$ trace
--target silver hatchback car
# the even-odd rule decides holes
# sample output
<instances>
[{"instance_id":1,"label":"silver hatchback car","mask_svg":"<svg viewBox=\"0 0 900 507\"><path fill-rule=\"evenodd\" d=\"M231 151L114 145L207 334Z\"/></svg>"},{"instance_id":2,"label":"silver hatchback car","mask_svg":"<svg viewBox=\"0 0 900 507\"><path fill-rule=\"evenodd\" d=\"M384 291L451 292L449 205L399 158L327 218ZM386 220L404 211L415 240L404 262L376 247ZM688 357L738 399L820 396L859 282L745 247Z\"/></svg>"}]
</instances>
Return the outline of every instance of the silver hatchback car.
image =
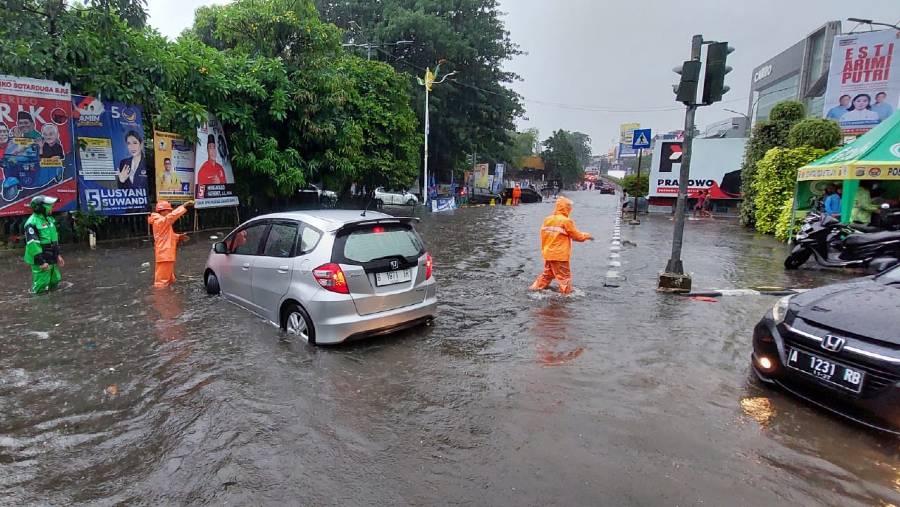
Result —
<instances>
[{"instance_id":1,"label":"silver hatchback car","mask_svg":"<svg viewBox=\"0 0 900 507\"><path fill-rule=\"evenodd\" d=\"M219 294L312 344L333 344L352 339L384 334L430 322L437 312L436 287L432 271L432 260L413 224L416 218L399 218L380 213L345 210L323 210L318 211L269 214L249 220L230 233L223 241L214 244L205 268L204 281L208 294Z\"/></svg>"}]
</instances>

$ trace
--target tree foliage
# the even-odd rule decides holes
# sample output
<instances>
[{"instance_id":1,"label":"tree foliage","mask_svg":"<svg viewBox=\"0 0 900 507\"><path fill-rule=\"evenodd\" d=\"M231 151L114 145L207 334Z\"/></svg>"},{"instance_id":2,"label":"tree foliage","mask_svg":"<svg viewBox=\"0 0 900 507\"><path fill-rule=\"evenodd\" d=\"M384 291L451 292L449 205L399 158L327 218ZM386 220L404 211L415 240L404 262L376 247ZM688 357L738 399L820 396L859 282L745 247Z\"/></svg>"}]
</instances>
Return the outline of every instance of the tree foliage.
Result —
<instances>
[{"instance_id":1,"label":"tree foliage","mask_svg":"<svg viewBox=\"0 0 900 507\"><path fill-rule=\"evenodd\" d=\"M842 137L841 130L837 122L828 119L818 118L807 118L797 123L790 129L788 137L788 146L794 147L808 146L828 150L838 146Z\"/></svg>"},{"instance_id":2,"label":"tree foliage","mask_svg":"<svg viewBox=\"0 0 900 507\"><path fill-rule=\"evenodd\" d=\"M509 132L510 141L499 158L500 160L505 161L512 167L519 168L519 163L522 158L537 155L540 151L539 131L533 127L520 132Z\"/></svg>"},{"instance_id":3,"label":"tree foliage","mask_svg":"<svg viewBox=\"0 0 900 507\"><path fill-rule=\"evenodd\" d=\"M772 148L788 146L788 138L791 127L805 117L805 108L802 103L794 101L785 101L774 106L769 115L769 120L758 122L753 129L745 150L741 171L743 202L741 208L741 224L752 228L755 224L755 194L754 183L757 177L757 164L766 154Z\"/></svg>"},{"instance_id":4,"label":"tree foliage","mask_svg":"<svg viewBox=\"0 0 900 507\"><path fill-rule=\"evenodd\" d=\"M442 73L456 71L458 75L433 88L430 97L431 107L429 149L431 159L428 166L446 177L453 168L463 165L467 155L474 152L482 159L501 160L511 143L509 134L515 131L514 119L523 112L520 97L506 85L518 77L503 69L503 63L520 52L512 42L501 18L499 0L315 0L324 19L345 30L345 41L358 44L367 43L383 45L371 51L373 58L385 61L396 69L412 76L424 74L426 68L434 68L440 61ZM424 122L424 90L417 86L412 97L413 109L418 113L420 124ZM410 41L414 43L394 45L396 41Z\"/></svg>"},{"instance_id":5,"label":"tree foliage","mask_svg":"<svg viewBox=\"0 0 900 507\"><path fill-rule=\"evenodd\" d=\"M825 150L805 146L796 148L774 148L768 151L764 157L757 165L756 177L753 182L754 194L754 218L756 229L761 232L768 234L774 234L784 206L793 196L798 169L825 154Z\"/></svg>"},{"instance_id":6,"label":"tree foliage","mask_svg":"<svg viewBox=\"0 0 900 507\"><path fill-rule=\"evenodd\" d=\"M621 185L624 191L631 197L646 197L649 192L649 174L643 173L639 176L636 174L631 174L624 177L621 182Z\"/></svg>"},{"instance_id":7,"label":"tree foliage","mask_svg":"<svg viewBox=\"0 0 900 507\"><path fill-rule=\"evenodd\" d=\"M565 186L582 180L584 175L583 166L579 163L577 152L570 133L564 130L557 130L551 137L543 142L545 149L542 153L546 173L553 179L560 179Z\"/></svg>"},{"instance_id":8,"label":"tree foliage","mask_svg":"<svg viewBox=\"0 0 900 507\"><path fill-rule=\"evenodd\" d=\"M86 5L57 2L59 9L45 9L56 0L6 0L11 8L0 11L0 36L5 42L4 58L0 59L0 73L71 82L73 91L142 106L147 139L154 128L173 131L192 139L208 111L217 115L227 130L239 193L244 197L268 198L288 194L309 181L325 180L342 187L355 180L390 185L406 185L415 178L420 143L407 80L387 65L345 54L340 45L340 30L320 20L311 0L238 0L228 5L198 9L196 25L172 43L142 24L143 0L94 0Z\"/></svg>"}]
</instances>

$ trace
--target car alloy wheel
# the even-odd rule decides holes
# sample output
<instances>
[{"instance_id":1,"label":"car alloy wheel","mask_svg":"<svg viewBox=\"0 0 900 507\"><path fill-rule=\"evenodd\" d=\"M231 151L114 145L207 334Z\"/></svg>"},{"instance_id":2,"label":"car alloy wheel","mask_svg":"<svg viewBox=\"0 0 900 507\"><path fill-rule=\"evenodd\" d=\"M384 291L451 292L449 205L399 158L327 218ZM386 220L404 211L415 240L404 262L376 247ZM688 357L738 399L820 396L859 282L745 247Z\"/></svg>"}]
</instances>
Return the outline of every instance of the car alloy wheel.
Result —
<instances>
[{"instance_id":1,"label":"car alloy wheel","mask_svg":"<svg viewBox=\"0 0 900 507\"><path fill-rule=\"evenodd\" d=\"M284 328L287 334L291 336L296 336L308 343L315 344L315 338L311 326L304 312L298 307L294 306L289 311L285 320Z\"/></svg>"}]
</instances>

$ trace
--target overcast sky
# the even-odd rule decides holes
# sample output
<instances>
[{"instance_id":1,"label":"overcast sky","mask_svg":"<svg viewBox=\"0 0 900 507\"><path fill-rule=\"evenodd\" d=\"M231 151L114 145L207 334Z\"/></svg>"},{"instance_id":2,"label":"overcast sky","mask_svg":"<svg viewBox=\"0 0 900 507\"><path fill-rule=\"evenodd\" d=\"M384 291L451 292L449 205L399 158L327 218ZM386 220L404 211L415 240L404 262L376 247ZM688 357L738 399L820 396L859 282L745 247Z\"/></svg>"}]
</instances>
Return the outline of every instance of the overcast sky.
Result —
<instances>
[{"instance_id":1,"label":"overcast sky","mask_svg":"<svg viewBox=\"0 0 900 507\"><path fill-rule=\"evenodd\" d=\"M678 76L670 70L689 57L691 35L702 34L708 39L728 41L737 50L728 57L733 70L725 80L730 89L721 105L701 108L697 115L698 128L734 115L721 109L728 108L746 113L752 69L787 48L829 20L859 17L895 23L900 17L900 0L691 0L683 2L650 0L499 0L512 38L525 53L506 65L523 78L512 87L525 97L526 114L519 127L537 127L543 140L558 128L581 131L591 135L595 153L605 153L618 135L619 124L634 121L657 132L683 128L683 108L676 103L671 88ZM172 39L192 23L193 11L197 6L225 2L206 0L149 0L150 23ZM633 112L603 112L596 109L610 109ZM845 32L856 24L844 21Z\"/></svg>"}]
</instances>

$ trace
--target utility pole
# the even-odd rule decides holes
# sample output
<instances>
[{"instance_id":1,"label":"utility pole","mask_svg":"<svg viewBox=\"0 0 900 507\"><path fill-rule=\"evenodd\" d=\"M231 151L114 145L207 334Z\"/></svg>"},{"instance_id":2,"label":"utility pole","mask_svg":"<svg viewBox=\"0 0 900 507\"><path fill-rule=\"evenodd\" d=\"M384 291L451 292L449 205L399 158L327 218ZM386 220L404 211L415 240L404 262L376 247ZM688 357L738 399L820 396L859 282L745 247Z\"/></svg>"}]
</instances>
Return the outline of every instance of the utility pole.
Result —
<instances>
[{"instance_id":1,"label":"utility pole","mask_svg":"<svg viewBox=\"0 0 900 507\"><path fill-rule=\"evenodd\" d=\"M634 209L634 215L630 225L639 225L640 221L638 218L638 202L639 198L636 194L635 198ZM639 153L637 165L637 171L636 175L637 179L637 185L640 185L641 168L642 156L643 149L639 149Z\"/></svg>"},{"instance_id":2,"label":"utility pole","mask_svg":"<svg viewBox=\"0 0 900 507\"><path fill-rule=\"evenodd\" d=\"M724 85L724 77L732 68L725 66L726 56L734 50L724 42L704 41L702 35L693 35L690 60L685 61L681 67L676 68L675 72L681 75L680 84L673 86L677 100L686 106L682 160L679 177L679 190L675 212L671 257L668 261L664 272L659 275L658 290L666 292L687 292L691 291L692 281L690 275L685 274L681 257L685 224L685 214L693 139L695 130L694 126L696 109L702 105L708 105L722 100L722 95L728 91L728 87ZM702 98L698 101L697 93L700 82L701 60L701 52L703 44L711 44L707 54L706 72L703 78L703 89Z\"/></svg>"}]
</instances>

